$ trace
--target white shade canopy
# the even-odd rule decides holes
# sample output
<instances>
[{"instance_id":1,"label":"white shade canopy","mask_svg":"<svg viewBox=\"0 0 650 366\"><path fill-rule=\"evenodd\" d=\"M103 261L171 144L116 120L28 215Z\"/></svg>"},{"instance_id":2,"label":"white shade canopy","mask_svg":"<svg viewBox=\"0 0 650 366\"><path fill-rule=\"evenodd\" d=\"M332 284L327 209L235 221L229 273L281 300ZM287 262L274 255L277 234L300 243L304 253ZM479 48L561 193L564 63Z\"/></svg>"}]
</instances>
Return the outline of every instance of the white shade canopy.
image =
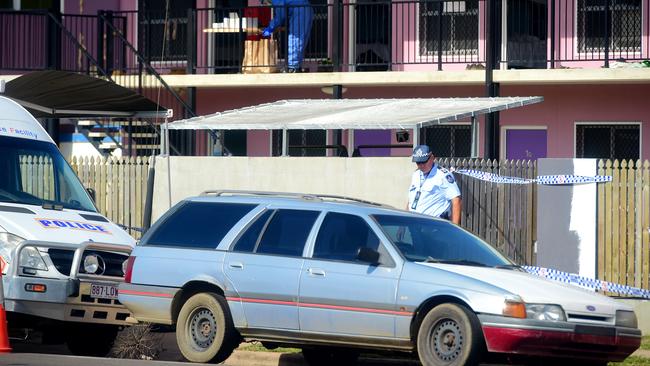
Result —
<instances>
[{"instance_id":1,"label":"white shade canopy","mask_svg":"<svg viewBox=\"0 0 650 366\"><path fill-rule=\"evenodd\" d=\"M168 124L168 129L252 130L339 129L410 129L459 120L466 120L471 117L542 102L544 97L534 96L529 97L457 98L416 98L394 99L307 99L285 100L176 121Z\"/></svg>"}]
</instances>

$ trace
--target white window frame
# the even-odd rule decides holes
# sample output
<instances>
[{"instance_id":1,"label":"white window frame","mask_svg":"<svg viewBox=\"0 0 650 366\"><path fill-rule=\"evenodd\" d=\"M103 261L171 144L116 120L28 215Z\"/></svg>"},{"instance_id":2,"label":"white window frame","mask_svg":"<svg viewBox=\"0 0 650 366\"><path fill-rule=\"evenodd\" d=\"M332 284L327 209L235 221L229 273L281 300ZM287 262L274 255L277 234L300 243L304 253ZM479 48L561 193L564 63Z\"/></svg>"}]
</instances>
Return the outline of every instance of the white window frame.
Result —
<instances>
[{"instance_id":1,"label":"white window frame","mask_svg":"<svg viewBox=\"0 0 650 366\"><path fill-rule=\"evenodd\" d=\"M481 20L481 1L479 0L476 17L478 22L477 37L478 43L476 48L466 49L459 49L443 50L443 51L441 56L448 57L478 56L480 48ZM419 57L425 59L434 59L438 57L437 50L432 50L421 53L420 25L420 21L422 16L422 11L420 8L420 4L418 4L416 22L417 42L416 46ZM449 1L444 1L443 9L443 13L445 13L444 7L449 3L454 4L462 2L464 3L464 0L451 0ZM450 5L453 7L456 5Z\"/></svg>"},{"instance_id":2,"label":"white window frame","mask_svg":"<svg viewBox=\"0 0 650 366\"><path fill-rule=\"evenodd\" d=\"M585 47L582 51L580 48L580 40L578 32L579 13L578 6L578 2L581 0L574 0L575 15L573 21L574 47L574 54L582 55L597 54L601 57L604 57L604 48L600 47L594 48ZM628 55L634 55L634 57L639 57L643 51L644 29L643 27L645 10L647 1L641 0L641 32L640 37L641 41L638 48L630 51L623 51ZM612 46L610 43L610 54L613 52L618 52L611 50ZM613 42L613 38L612 36L609 43Z\"/></svg>"},{"instance_id":3,"label":"white window frame","mask_svg":"<svg viewBox=\"0 0 650 366\"><path fill-rule=\"evenodd\" d=\"M577 129L578 125L608 125L612 126L619 125L639 125L639 159L643 158L642 157L643 135L643 126L642 122L638 121L622 121L610 122L602 121L598 122L584 121L574 121L573 136L573 157L577 159Z\"/></svg>"}]
</instances>

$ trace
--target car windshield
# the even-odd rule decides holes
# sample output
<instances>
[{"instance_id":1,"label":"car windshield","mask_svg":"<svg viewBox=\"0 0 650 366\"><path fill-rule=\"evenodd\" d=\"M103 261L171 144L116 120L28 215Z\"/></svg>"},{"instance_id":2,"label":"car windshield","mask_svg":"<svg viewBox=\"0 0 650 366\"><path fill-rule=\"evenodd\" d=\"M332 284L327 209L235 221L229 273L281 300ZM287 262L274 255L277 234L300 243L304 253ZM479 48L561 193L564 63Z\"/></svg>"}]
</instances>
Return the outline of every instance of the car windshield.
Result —
<instances>
[{"instance_id":1,"label":"car windshield","mask_svg":"<svg viewBox=\"0 0 650 366\"><path fill-rule=\"evenodd\" d=\"M485 242L459 227L448 222L430 218L396 215L372 215L394 245L408 261L457 264L462 265L484 266L504 268L516 267L513 263Z\"/></svg>"},{"instance_id":2,"label":"car windshield","mask_svg":"<svg viewBox=\"0 0 650 366\"><path fill-rule=\"evenodd\" d=\"M33 205L49 205L60 206L64 208L95 212L96 209L80 181L54 144L42 141L4 136L0 136L0 179L0 202L6 202Z\"/></svg>"}]
</instances>

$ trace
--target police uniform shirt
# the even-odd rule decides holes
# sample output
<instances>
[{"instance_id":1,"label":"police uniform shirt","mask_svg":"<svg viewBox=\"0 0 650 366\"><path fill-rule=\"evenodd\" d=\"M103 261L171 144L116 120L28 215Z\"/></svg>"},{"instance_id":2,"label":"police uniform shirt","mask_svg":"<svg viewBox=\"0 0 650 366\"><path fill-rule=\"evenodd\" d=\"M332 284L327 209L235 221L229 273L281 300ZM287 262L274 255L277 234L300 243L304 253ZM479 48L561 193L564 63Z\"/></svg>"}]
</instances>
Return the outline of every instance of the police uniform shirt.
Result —
<instances>
[{"instance_id":1,"label":"police uniform shirt","mask_svg":"<svg viewBox=\"0 0 650 366\"><path fill-rule=\"evenodd\" d=\"M438 217L450 211L451 204L450 200L461 195L452 173L443 168L439 168L435 164L429 173L425 174L418 170L413 173L411 183L409 190L409 209L416 212ZM418 192L420 192L415 208L412 208Z\"/></svg>"}]
</instances>

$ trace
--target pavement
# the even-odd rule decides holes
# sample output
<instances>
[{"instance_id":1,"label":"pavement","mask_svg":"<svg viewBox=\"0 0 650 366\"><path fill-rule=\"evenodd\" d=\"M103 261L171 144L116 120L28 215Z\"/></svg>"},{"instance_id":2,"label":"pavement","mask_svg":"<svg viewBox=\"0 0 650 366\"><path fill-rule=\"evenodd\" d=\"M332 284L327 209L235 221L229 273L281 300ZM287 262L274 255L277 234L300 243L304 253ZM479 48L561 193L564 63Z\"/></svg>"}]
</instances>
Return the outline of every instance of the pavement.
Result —
<instances>
[{"instance_id":1,"label":"pavement","mask_svg":"<svg viewBox=\"0 0 650 366\"><path fill-rule=\"evenodd\" d=\"M300 353L289 353L257 351L245 351L246 343L239 348L222 364L228 366L308 366ZM0 359L0 365L10 364L33 365L41 365L45 359L41 358L36 362L24 362L30 359L21 359L21 353L24 357L37 354L46 354L51 358L49 365L62 365L67 363L59 363L56 355L70 355L65 345L52 345L48 346L16 342L12 342L12 346L17 357ZM180 365L186 362L177 347L174 333L162 333L161 343L162 351L157 359L149 365ZM358 364L367 366L420 365L417 361L404 358L388 358L380 356L366 356L360 358ZM650 350L637 350L632 356L650 358ZM93 363L97 366L104 365L113 365L109 358L102 361ZM142 365L141 361L134 361L133 365ZM118 364L123 366L132 365L128 362Z\"/></svg>"}]
</instances>

